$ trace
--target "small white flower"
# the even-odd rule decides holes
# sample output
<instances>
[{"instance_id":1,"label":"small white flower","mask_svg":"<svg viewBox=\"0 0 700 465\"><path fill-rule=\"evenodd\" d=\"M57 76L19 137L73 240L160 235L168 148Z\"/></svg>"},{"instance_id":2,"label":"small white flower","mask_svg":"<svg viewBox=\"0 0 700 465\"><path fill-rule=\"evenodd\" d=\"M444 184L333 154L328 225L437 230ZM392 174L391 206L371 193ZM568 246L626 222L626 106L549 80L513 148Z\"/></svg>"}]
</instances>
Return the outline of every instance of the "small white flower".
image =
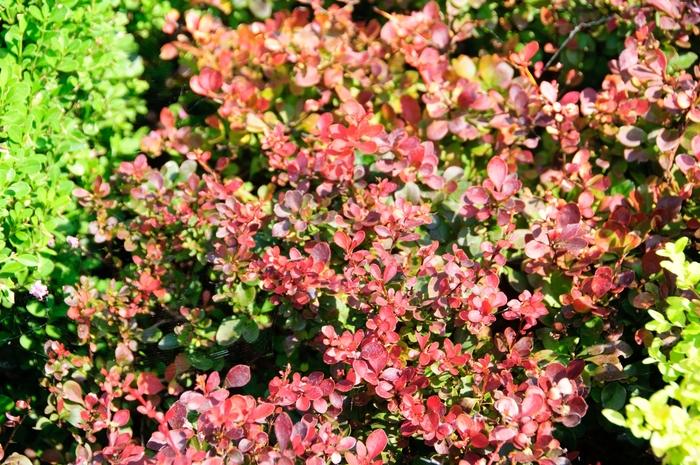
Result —
<instances>
[{"instance_id":1,"label":"small white flower","mask_svg":"<svg viewBox=\"0 0 700 465\"><path fill-rule=\"evenodd\" d=\"M48 294L48 290L47 286L43 284L40 280L36 280L28 292L37 299L43 301Z\"/></svg>"},{"instance_id":2,"label":"small white flower","mask_svg":"<svg viewBox=\"0 0 700 465\"><path fill-rule=\"evenodd\" d=\"M68 244L71 248L76 249L80 247L80 242L78 238L74 236L67 236L66 240Z\"/></svg>"}]
</instances>

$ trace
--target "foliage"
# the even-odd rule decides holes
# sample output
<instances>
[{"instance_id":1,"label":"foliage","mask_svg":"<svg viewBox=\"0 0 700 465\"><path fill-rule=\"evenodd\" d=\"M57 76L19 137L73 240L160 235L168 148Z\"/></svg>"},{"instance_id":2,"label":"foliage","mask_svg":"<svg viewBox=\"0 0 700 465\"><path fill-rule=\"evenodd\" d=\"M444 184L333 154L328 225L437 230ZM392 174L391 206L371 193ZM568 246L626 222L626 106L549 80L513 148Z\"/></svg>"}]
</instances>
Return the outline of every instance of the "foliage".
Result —
<instances>
[{"instance_id":1,"label":"foliage","mask_svg":"<svg viewBox=\"0 0 700 465\"><path fill-rule=\"evenodd\" d=\"M29 0L1 2L0 9L2 24L2 52L0 56L0 89L2 163L1 188L4 193L0 215L2 226L0 268L3 307L14 304L14 292L18 289L29 289L38 280L49 280L55 267L53 258L66 243L66 215L71 215L73 179L90 181L103 171L106 160L99 156L109 149L117 154L133 152L135 139L130 133L132 120L145 109L135 96L146 84L136 79L142 70L132 38L124 33L125 17L114 12L112 1L81 1L46 2Z\"/></svg>"},{"instance_id":2,"label":"foliage","mask_svg":"<svg viewBox=\"0 0 700 465\"><path fill-rule=\"evenodd\" d=\"M644 326L655 336L648 348L649 358L644 362L656 364L666 385L649 397L632 397L625 409L626 418L616 411L606 411L608 418L616 424L628 427L635 436L649 440L655 454L668 464L685 464L696 463L700 447L696 439L699 426L698 417L700 411L699 378L700 363L697 354L700 331L700 303L698 296L700 277L700 263L687 261L683 251L689 242L686 237L668 244L657 254L669 259L661 262L661 266L675 275L677 288L683 293L679 296L668 296L665 313L649 310L652 320Z\"/></svg>"},{"instance_id":3,"label":"foliage","mask_svg":"<svg viewBox=\"0 0 700 465\"><path fill-rule=\"evenodd\" d=\"M47 461L83 464L307 464L456 463L463 465L514 463L549 465L601 460L579 446L594 442L608 425L600 414L626 425L674 463L694 445L687 437L698 429L692 396L694 298L696 268L682 257L689 238L698 243L697 188L700 183L700 116L697 57L686 49L697 42L700 4L670 0L517 2L453 1L407 5L397 2L331 4L312 0L255 13L256 2L195 1L188 5L150 1L122 4L147 63L150 132L140 139L140 155L126 158L112 151L103 171L90 169L72 193L88 222L78 235L76 252L85 262L59 295L66 307L61 333L44 340L44 405L7 397L16 432L33 423L51 445L34 452ZM36 301L50 290L39 283L29 289ZM658 429L656 414L674 419L668 430ZM613 450L632 439L605 439ZM666 314L651 310L668 301ZM660 372L643 362L647 353Z\"/></svg>"},{"instance_id":4,"label":"foliage","mask_svg":"<svg viewBox=\"0 0 700 465\"><path fill-rule=\"evenodd\" d=\"M119 12L120 4L113 0L0 0L0 192L0 331L0 391L0 413L4 414L13 407L8 395L21 399L36 400L46 396L38 387L38 377L43 368L42 347L46 339L71 337L74 330L65 317L67 307L62 303L62 285L74 282L80 274L100 263L100 258L79 256L75 251L85 245L77 236L83 226L87 226L85 211L78 210L71 193L76 185L89 184L125 155L132 155L138 148L141 135L132 130L136 117L147 110L139 95L147 85L138 78L143 69L135 41L126 32L127 16Z\"/></svg>"}]
</instances>

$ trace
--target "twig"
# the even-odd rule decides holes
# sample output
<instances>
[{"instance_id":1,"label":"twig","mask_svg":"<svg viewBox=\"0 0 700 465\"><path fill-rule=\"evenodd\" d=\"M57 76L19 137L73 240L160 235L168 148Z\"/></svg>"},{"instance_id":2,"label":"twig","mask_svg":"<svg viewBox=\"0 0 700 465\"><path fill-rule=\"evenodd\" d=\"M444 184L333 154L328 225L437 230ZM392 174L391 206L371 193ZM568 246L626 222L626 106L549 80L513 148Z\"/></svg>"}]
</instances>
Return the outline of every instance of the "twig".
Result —
<instances>
[{"instance_id":1,"label":"twig","mask_svg":"<svg viewBox=\"0 0 700 465\"><path fill-rule=\"evenodd\" d=\"M585 29L597 26L605 23L609 21L615 17L615 15L610 15L605 17L599 18L595 20L590 21L581 23L574 27L567 37L562 43L558 49L550 58L545 65L544 68L545 69L549 68L556 60L559 55L564 48L573 40L577 33Z\"/></svg>"}]
</instances>

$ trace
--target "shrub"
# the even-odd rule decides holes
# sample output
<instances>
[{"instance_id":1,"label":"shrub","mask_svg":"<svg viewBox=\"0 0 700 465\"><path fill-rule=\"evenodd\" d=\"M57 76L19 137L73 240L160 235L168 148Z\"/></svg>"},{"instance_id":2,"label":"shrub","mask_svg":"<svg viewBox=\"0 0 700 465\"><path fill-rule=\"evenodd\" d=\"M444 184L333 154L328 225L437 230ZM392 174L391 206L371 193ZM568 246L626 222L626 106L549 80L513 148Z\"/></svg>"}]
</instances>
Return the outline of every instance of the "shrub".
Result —
<instances>
[{"instance_id":1,"label":"shrub","mask_svg":"<svg viewBox=\"0 0 700 465\"><path fill-rule=\"evenodd\" d=\"M47 340L44 386L50 395L38 427L69 430L75 439L45 452L52 460L85 463L379 464L416 462L474 464L510 463L567 464L576 458L576 445L596 441L602 424L601 409L622 409L628 395L650 390L658 380L644 371L641 327L657 314L647 311L665 300L673 286L655 253L680 237L697 235L696 211L699 152L696 55L683 50L696 39L697 7L693 2L654 1L639 3L611 1L594 2L449 2L444 11L433 1L409 13L390 4L374 9L312 1L259 22L241 23L224 2L201 1L191 10L168 13L162 27L173 38L160 49L161 59L178 61L165 83L170 98L141 144L142 153L72 192L91 220L83 237L85 257L101 256L104 265L66 287L64 296L75 339ZM607 65L584 58L597 52L612 57Z\"/></svg>"},{"instance_id":2,"label":"shrub","mask_svg":"<svg viewBox=\"0 0 700 465\"><path fill-rule=\"evenodd\" d=\"M65 319L66 306L62 303L61 285L74 282L81 273L95 266L101 259L80 258L74 250L82 246L76 235L87 216L77 208L71 194L76 185L89 184L121 157L138 149L139 134L134 133L132 123L146 108L139 95L147 85L138 78L143 70L134 39L125 32L126 16L118 11L119 3L112 0L66 0L60 1L0 0L0 190L3 194L0 203L0 302L4 310L0 313L0 353L3 360L0 402L0 414L13 408L9 395L27 400L45 397L37 388L37 378L42 368L42 348L46 339L70 337L74 330Z\"/></svg>"},{"instance_id":3,"label":"shrub","mask_svg":"<svg viewBox=\"0 0 700 465\"><path fill-rule=\"evenodd\" d=\"M675 275L677 289L685 294L667 297L667 306L664 313L649 309L652 320L644 327L655 336L648 348L649 358L644 362L656 364L666 385L648 398L632 397L626 407L626 418L616 411L605 411L607 417L616 424L628 427L635 436L649 440L655 454L668 464L688 464L696 462L700 448L696 438L700 423L698 419L700 398L698 394L698 363L697 350L700 331L700 315L697 298L700 280L700 263L686 261L683 251L689 242L686 237L668 244L657 254L669 259L661 262L661 266Z\"/></svg>"},{"instance_id":4,"label":"shrub","mask_svg":"<svg viewBox=\"0 0 700 465\"><path fill-rule=\"evenodd\" d=\"M91 180L102 173L107 162L98 156L109 150L122 154L134 150L131 123L138 112L145 111L135 96L146 84L136 79L142 70L133 39L124 32L125 17L114 11L114 1L91 2L77 0L58 2L27 1L3 3L1 10L3 46L0 78L2 118L2 190L6 193L2 210L2 249L0 253L3 305L7 308L14 303L13 292L18 289L28 290L39 280L49 280L54 268L52 257L65 243L67 216L72 215L72 180Z\"/></svg>"}]
</instances>

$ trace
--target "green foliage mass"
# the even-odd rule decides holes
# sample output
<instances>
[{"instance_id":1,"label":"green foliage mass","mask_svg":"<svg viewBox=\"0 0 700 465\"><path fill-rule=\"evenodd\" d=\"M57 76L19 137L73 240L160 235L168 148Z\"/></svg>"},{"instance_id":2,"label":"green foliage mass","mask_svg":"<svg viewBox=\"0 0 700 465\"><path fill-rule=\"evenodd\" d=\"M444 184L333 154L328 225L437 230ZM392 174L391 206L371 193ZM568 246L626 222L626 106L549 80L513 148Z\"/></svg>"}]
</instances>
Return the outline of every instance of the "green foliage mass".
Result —
<instances>
[{"instance_id":1,"label":"green foliage mass","mask_svg":"<svg viewBox=\"0 0 700 465\"><path fill-rule=\"evenodd\" d=\"M667 384L649 397L633 397L625 408L625 416L614 410L603 411L611 422L628 428L637 437L649 440L653 451L665 464L682 465L697 464L700 456L700 423L698 419L700 412L700 301L682 296L668 296L665 312L650 310L651 321L646 324L646 329L654 334L654 339L648 349L649 356L644 362L656 366ZM677 288L682 291L692 291L696 296L700 289L700 263L687 260L684 251L689 241L683 238L669 244L657 254L667 258L660 265L675 275Z\"/></svg>"},{"instance_id":2,"label":"green foliage mass","mask_svg":"<svg viewBox=\"0 0 700 465\"><path fill-rule=\"evenodd\" d=\"M134 38L126 32L127 16L118 11L119 2L112 0L88 0L34 1L1 0L0 9L0 190L5 193L0 201L0 302L7 308L14 303L16 290L26 289L37 280L48 280L54 270L52 258L63 245L73 207L71 192L75 183L87 183L102 173L108 159L102 156L105 152L128 153L137 149L138 140L132 132L132 122L145 108L138 95L145 90L146 83L138 79L143 70Z\"/></svg>"}]
</instances>

